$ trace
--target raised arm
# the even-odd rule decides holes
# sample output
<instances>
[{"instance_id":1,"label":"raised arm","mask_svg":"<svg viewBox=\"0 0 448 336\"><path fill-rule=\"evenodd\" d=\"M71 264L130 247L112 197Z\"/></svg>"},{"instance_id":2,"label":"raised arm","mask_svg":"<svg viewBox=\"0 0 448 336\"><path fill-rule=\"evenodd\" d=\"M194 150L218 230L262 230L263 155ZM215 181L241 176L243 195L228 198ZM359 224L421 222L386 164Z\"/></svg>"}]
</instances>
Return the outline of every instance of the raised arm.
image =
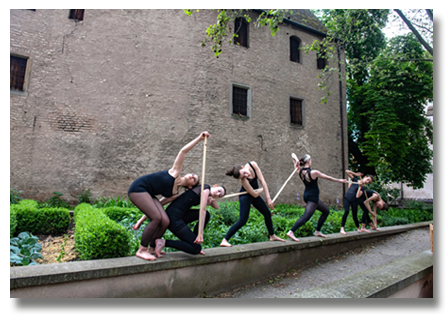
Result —
<instances>
[{"instance_id":1,"label":"raised arm","mask_svg":"<svg viewBox=\"0 0 448 336\"><path fill-rule=\"evenodd\" d=\"M360 198L361 197L363 192L362 187L361 183L360 185L359 183L358 188L356 195L356 198Z\"/></svg>"},{"instance_id":2,"label":"raised arm","mask_svg":"<svg viewBox=\"0 0 448 336\"><path fill-rule=\"evenodd\" d=\"M202 194L201 196L202 200L200 210L200 216L199 218L201 219L199 224L198 235L194 243L199 244L203 243L203 235L204 223L206 216L206 208L210 194L210 190L209 189L205 189Z\"/></svg>"},{"instance_id":3,"label":"raised arm","mask_svg":"<svg viewBox=\"0 0 448 336\"><path fill-rule=\"evenodd\" d=\"M362 176L362 173L355 173L349 170L346 170L346 173L350 179L352 179L356 176L358 177Z\"/></svg>"},{"instance_id":4,"label":"raised arm","mask_svg":"<svg viewBox=\"0 0 448 336\"><path fill-rule=\"evenodd\" d=\"M217 201L213 198L210 195L208 198L208 202L207 204L211 206L215 209L219 209L219 205Z\"/></svg>"},{"instance_id":5,"label":"raised arm","mask_svg":"<svg viewBox=\"0 0 448 336\"><path fill-rule=\"evenodd\" d=\"M313 179L318 178L320 178L328 180L333 182L346 183L347 183L347 180L345 179L337 179L335 178L322 173L320 171L316 170L312 170L311 173L311 175Z\"/></svg>"},{"instance_id":6,"label":"raised arm","mask_svg":"<svg viewBox=\"0 0 448 336\"><path fill-rule=\"evenodd\" d=\"M247 192L253 197L255 198L259 196L260 196L263 191L263 189L259 190L260 191L255 191L252 187L249 182L246 178L242 178L241 181L242 185Z\"/></svg>"},{"instance_id":7,"label":"raised arm","mask_svg":"<svg viewBox=\"0 0 448 336\"><path fill-rule=\"evenodd\" d=\"M267 184L261 171L258 165L255 161L252 161L251 163L254 168L257 175L261 183L266 196L266 201L268 205L271 210L274 210L274 205L271 199L267 185Z\"/></svg>"},{"instance_id":8,"label":"raised arm","mask_svg":"<svg viewBox=\"0 0 448 336\"><path fill-rule=\"evenodd\" d=\"M186 154L192 149L201 141L205 139L205 137L209 137L209 133L207 132L202 132L198 137L190 142L181 149L176 158L172 168L169 171L170 175L176 177L180 175L182 171L182 169Z\"/></svg>"}]
</instances>

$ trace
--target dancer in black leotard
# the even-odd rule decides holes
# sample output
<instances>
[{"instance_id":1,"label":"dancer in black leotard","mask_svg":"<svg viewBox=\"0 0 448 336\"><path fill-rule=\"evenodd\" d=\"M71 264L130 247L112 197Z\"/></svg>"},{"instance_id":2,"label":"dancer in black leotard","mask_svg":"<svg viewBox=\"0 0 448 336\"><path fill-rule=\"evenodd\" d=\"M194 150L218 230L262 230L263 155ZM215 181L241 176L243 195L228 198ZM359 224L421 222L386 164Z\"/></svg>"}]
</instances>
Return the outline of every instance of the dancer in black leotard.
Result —
<instances>
[{"instance_id":1,"label":"dancer in black leotard","mask_svg":"<svg viewBox=\"0 0 448 336\"><path fill-rule=\"evenodd\" d=\"M359 184L353 183L348 189L344 197L343 203L344 207L344 214L342 218L340 233L346 235L345 228L345 224L351 207L353 219L357 228L358 232L371 232L364 228L360 228L357 212L359 201L360 193L364 192L365 188L364 185L371 183L373 181L373 177L371 175L367 175L359 181L356 177L362 176L362 173L355 173L349 170L345 170L350 179L351 178L353 182L359 182ZM365 206L360 204L364 213Z\"/></svg>"},{"instance_id":2,"label":"dancer in black leotard","mask_svg":"<svg viewBox=\"0 0 448 336\"><path fill-rule=\"evenodd\" d=\"M202 209L189 209L193 206L200 204L201 184L185 192L173 201L166 210L168 216L170 221L168 228L180 240L172 240L156 239L155 242L151 242L151 246L155 247L157 251L162 250L164 246L171 247L190 254L204 254L200 245L203 240L203 232L210 218L210 214L206 210L206 205L210 205L216 209L219 209L219 206L215 199L225 196L225 188L221 186L216 186L212 188L207 184L204 184L204 190L202 196L203 200ZM187 224L199 220L201 210L204 220L196 225L192 233Z\"/></svg>"},{"instance_id":3,"label":"dancer in black leotard","mask_svg":"<svg viewBox=\"0 0 448 336\"><path fill-rule=\"evenodd\" d=\"M304 155L297 163L294 159L296 169L299 168L299 163L302 168L298 173L300 177L305 185L304 200L306 203L305 213L302 217L298 219L292 228L286 235L295 241L299 241L299 239L295 237L294 232L308 221L316 210L323 212L318 221L317 228L313 235L326 238L320 231L323 224L329 214L329 209L323 202L319 200L319 196L318 177L335 182L344 183L348 182L344 179L337 179L322 173L316 170L311 170L312 161L310 155Z\"/></svg>"},{"instance_id":4,"label":"dancer in black leotard","mask_svg":"<svg viewBox=\"0 0 448 336\"><path fill-rule=\"evenodd\" d=\"M270 241L285 241L275 235L272 222L271 214L268 208L274 209L274 205L270 197L267 185L261 172L261 171L256 162L253 161L248 163L244 166L240 165L235 166L227 171L226 175L240 179L242 184L241 192L247 191L249 193L239 196L240 208L240 218L229 230L219 246L228 247L232 246L228 241L241 227L245 225L248 219L250 211L250 206L253 205L264 217L266 225L268 229ZM260 194L264 191L267 199L268 207L260 196ZM259 178L263 188L264 189L258 192L254 189L258 189L258 180Z\"/></svg>"},{"instance_id":5,"label":"dancer in black leotard","mask_svg":"<svg viewBox=\"0 0 448 336\"><path fill-rule=\"evenodd\" d=\"M361 202L365 207L365 211L363 208L363 215L361 223L364 228L368 224L370 224L371 229L379 231L377 223L377 215L376 213L378 208L384 211L388 211L389 207L387 203L383 201L380 195L376 191L370 190L365 190L360 197ZM372 211L370 205L370 201L374 201L374 211ZM373 224L369 216L369 211L373 219Z\"/></svg>"},{"instance_id":6,"label":"dancer in black leotard","mask_svg":"<svg viewBox=\"0 0 448 336\"><path fill-rule=\"evenodd\" d=\"M197 175L191 173L180 177L184 160L187 153L202 140L209 136L208 132L203 132L195 139L183 147L178 154L172 168L170 169L142 176L136 179L129 188L128 193L129 200L142 211L144 215L133 227L134 231L138 229L146 218L150 218L150 221L145 228L142 235L141 244L135 255L146 260L155 260L152 249L148 249L148 245L150 241L162 237L169 224L169 219L163 208L163 204L170 202L178 196L178 189L182 186L187 188L191 188L199 183L199 179ZM155 195L160 195L164 196L163 200L158 200ZM159 253L155 252L157 257L162 257Z\"/></svg>"}]
</instances>

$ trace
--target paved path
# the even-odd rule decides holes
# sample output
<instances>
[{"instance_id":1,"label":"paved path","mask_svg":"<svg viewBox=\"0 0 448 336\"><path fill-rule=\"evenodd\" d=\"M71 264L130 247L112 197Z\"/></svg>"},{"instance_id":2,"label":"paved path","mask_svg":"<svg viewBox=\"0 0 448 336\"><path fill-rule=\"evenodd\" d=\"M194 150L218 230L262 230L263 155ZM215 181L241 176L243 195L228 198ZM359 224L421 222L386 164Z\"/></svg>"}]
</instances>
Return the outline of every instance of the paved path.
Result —
<instances>
[{"instance_id":1,"label":"paved path","mask_svg":"<svg viewBox=\"0 0 448 336\"><path fill-rule=\"evenodd\" d=\"M430 237L429 228L422 228L409 231L389 237L342 254L323 260L317 260L315 265L304 268L292 269L287 272L268 279L213 296L215 298L278 298L287 297L294 293L302 292L311 288L335 281L346 277L410 255L430 249Z\"/></svg>"}]
</instances>

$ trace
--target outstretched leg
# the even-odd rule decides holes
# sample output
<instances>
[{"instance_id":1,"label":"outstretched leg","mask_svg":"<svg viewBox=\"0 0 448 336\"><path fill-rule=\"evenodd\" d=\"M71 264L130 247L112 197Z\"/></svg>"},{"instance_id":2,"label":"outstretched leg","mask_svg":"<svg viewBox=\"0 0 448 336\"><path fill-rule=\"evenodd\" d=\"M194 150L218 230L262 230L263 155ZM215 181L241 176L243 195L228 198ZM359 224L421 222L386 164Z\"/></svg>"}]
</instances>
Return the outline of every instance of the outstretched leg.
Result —
<instances>
[{"instance_id":1,"label":"outstretched leg","mask_svg":"<svg viewBox=\"0 0 448 336\"><path fill-rule=\"evenodd\" d=\"M272 241L282 241L284 242L285 240L280 238L275 235L272 220L272 216L270 211L265 202L260 196L252 200L252 205L263 215L265 222L265 224L268 230L269 236L269 240Z\"/></svg>"},{"instance_id":2,"label":"outstretched leg","mask_svg":"<svg viewBox=\"0 0 448 336\"><path fill-rule=\"evenodd\" d=\"M291 229L287 234L288 237L295 241L300 241L294 236L294 232L307 222L312 216L317 208L318 204L313 202L307 202L304 214L303 216L299 218Z\"/></svg>"},{"instance_id":3,"label":"outstretched leg","mask_svg":"<svg viewBox=\"0 0 448 336\"><path fill-rule=\"evenodd\" d=\"M222 241L220 245L220 246L224 247L228 247L233 246L228 242L233 235L243 226L246 224L249 217L251 202L251 198L253 198L249 195L243 195L239 197L240 209L240 215L239 219L229 230Z\"/></svg>"},{"instance_id":4,"label":"outstretched leg","mask_svg":"<svg viewBox=\"0 0 448 336\"><path fill-rule=\"evenodd\" d=\"M135 204L147 217L151 219L145 228L142 235L141 243L139 249L135 255L146 260L155 260L156 258L149 253L147 249L148 245L157 229L160 225L166 225L165 230L169 223L168 218L163 208L160 203L157 199L153 199L150 194L145 192L139 193L130 193L129 198L133 204Z\"/></svg>"},{"instance_id":5,"label":"outstretched leg","mask_svg":"<svg viewBox=\"0 0 448 336\"><path fill-rule=\"evenodd\" d=\"M318 205L316 209L323 213L320 216L318 221L316 230L314 234L314 236L316 236L325 238L327 237L320 232L320 231L323 225L329 214L329 210L327 206L320 200L319 201Z\"/></svg>"},{"instance_id":6,"label":"outstretched leg","mask_svg":"<svg viewBox=\"0 0 448 336\"><path fill-rule=\"evenodd\" d=\"M345 196L343 201L344 209L344 213L342 218L341 225L340 233L346 235L345 229L345 225L350 209L350 203L349 201Z\"/></svg>"}]
</instances>

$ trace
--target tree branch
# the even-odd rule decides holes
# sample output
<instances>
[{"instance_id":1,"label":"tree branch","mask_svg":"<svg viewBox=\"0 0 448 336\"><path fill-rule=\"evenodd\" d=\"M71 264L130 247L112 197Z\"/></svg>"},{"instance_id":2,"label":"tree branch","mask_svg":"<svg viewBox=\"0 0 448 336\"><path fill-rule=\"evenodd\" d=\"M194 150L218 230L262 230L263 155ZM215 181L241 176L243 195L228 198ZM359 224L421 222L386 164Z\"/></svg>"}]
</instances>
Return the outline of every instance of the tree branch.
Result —
<instances>
[{"instance_id":1,"label":"tree branch","mask_svg":"<svg viewBox=\"0 0 448 336\"><path fill-rule=\"evenodd\" d=\"M429 18L430 16L431 21L433 21L433 13L431 9L425 9L427 14L428 14Z\"/></svg>"},{"instance_id":2,"label":"tree branch","mask_svg":"<svg viewBox=\"0 0 448 336\"><path fill-rule=\"evenodd\" d=\"M402 19L411 31L412 31L419 41L432 56L433 56L433 48L424 40L420 34L415 28L412 24L399 9L394 9L394 10Z\"/></svg>"}]
</instances>

